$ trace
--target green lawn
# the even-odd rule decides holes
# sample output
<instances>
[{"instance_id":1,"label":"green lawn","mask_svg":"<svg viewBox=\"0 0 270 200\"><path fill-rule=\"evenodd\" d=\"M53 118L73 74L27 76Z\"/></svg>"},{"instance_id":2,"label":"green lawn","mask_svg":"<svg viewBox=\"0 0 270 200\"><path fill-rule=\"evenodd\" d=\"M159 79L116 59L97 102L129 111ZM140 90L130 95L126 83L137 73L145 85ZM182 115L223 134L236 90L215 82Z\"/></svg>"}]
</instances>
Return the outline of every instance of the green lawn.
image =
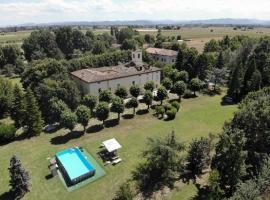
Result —
<instances>
[{"instance_id":1,"label":"green lawn","mask_svg":"<svg viewBox=\"0 0 270 200\"><path fill-rule=\"evenodd\" d=\"M38 137L21 141L17 141L0 147L0 169L1 173L0 184L0 194L2 194L8 191L8 183L9 179L7 170L10 157L14 154L18 155L26 169L30 171L32 186L31 192L26 196L25 200L46 200L50 199L65 200L72 200L76 199L85 200L91 199L96 200L108 200L112 198L119 185L129 178L131 172L141 159L141 151L145 148L148 137L163 137L174 129L178 139L187 142L196 137L207 136L210 132L218 134L221 130L224 122L232 117L232 113L236 110L236 106L220 106L221 96L210 97L206 96L201 96L195 99L183 100L181 110L174 121L164 121L156 119L150 114L142 115L138 115L133 119L128 119L122 120L120 125L94 133L89 133L80 137L78 133L70 134L65 130L61 130L56 133L50 134L43 134ZM49 174L47 158L53 156L57 151L74 146L82 146L93 155L96 160L102 165L101 161L97 155L101 142L114 137L117 139L123 147L119 152L120 156L124 161L116 166L104 166L106 173L104 177L77 190L72 192L68 192L58 177L50 179L47 178ZM186 185L180 189L172 191L170 195L172 199L189 199L196 194L196 188L192 185ZM1 200L5 199L2 195Z\"/></svg>"}]
</instances>

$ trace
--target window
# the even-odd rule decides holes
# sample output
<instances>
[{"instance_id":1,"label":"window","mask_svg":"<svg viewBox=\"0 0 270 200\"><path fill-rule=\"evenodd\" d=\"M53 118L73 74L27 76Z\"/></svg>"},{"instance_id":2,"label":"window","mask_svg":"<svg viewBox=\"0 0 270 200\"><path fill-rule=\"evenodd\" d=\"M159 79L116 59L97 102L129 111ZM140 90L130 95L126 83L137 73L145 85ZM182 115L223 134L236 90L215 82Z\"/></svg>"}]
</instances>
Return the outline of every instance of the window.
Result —
<instances>
[{"instance_id":1,"label":"window","mask_svg":"<svg viewBox=\"0 0 270 200\"><path fill-rule=\"evenodd\" d=\"M120 84L118 82L117 87L120 87Z\"/></svg>"},{"instance_id":2,"label":"window","mask_svg":"<svg viewBox=\"0 0 270 200\"><path fill-rule=\"evenodd\" d=\"M138 58L140 58L140 54L138 54Z\"/></svg>"},{"instance_id":3,"label":"window","mask_svg":"<svg viewBox=\"0 0 270 200\"><path fill-rule=\"evenodd\" d=\"M132 84L135 85L135 81L132 81Z\"/></svg>"},{"instance_id":4,"label":"window","mask_svg":"<svg viewBox=\"0 0 270 200\"><path fill-rule=\"evenodd\" d=\"M98 90L99 94L101 92L101 88L99 88Z\"/></svg>"},{"instance_id":5,"label":"window","mask_svg":"<svg viewBox=\"0 0 270 200\"><path fill-rule=\"evenodd\" d=\"M172 59L172 62L174 62L174 59Z\"/></svg>"},{"instance_id":6,"label":"window","mask_svg":"<svg viewBox=\"0 0 270 200\"><path fill-rule=\"evenodd\" d=\"M135 58L135 54L133 54L133 58Z\"/></svg>"}]
</instances>

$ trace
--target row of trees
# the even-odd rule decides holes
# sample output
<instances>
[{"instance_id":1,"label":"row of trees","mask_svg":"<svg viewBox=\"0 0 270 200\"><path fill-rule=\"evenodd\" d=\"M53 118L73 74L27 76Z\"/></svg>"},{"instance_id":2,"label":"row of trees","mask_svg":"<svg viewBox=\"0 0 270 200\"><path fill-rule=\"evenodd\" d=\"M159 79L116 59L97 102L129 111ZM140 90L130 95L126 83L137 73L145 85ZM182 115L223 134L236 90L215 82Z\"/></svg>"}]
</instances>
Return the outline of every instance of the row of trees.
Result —
<instances>
[{"instance_id":1,"label":"row of trees","mask_svg":"<svg viewBox=\"0 0 270 200\"><path fill-rule=\"evenodd\" d=\"M136 194L140 193L149 197L155 191L167 186L172 188L176 180L182 179L185 181L192 180L196 183L196 178L203 174L205 169L211 169L207 185L197 184L199 192L196 199L213 199L254 200L259 199L264 196L267 197L270 186L270 160L269 143L267 139L269 136L269 121L270 93L270 88L266 88L257 92L251 93L243 100L233 118L231 122L225 123L223 132L218 137L218 141L213 152L213 137L196 139L191 142L188 148L181 142L177 141L174 132L164 139L150 139L143 153L145 160L134 170L131 182L124 183L116 194L115 199L135 199ZM187 156L182 152L187 149Z\"/></svg>"}]
</instances>

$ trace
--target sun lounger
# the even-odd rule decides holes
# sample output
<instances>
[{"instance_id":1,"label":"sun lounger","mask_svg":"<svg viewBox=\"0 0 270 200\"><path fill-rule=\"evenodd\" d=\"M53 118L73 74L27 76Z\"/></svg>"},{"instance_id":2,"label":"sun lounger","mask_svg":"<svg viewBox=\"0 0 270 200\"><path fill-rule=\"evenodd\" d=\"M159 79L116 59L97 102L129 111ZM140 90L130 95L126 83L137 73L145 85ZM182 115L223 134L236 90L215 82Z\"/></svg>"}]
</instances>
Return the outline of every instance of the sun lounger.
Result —
<instances>
[{"instance_id":1,"label":"sun lounger","mask_svg":"<svg viewBox=\"0 0 270 200\"><path fill-rule=\"evenodd\" d=\"M120 163L122 160L123 159L119 158L117 159L112 162L114 165Z\"/></svg>"}]
</instances>

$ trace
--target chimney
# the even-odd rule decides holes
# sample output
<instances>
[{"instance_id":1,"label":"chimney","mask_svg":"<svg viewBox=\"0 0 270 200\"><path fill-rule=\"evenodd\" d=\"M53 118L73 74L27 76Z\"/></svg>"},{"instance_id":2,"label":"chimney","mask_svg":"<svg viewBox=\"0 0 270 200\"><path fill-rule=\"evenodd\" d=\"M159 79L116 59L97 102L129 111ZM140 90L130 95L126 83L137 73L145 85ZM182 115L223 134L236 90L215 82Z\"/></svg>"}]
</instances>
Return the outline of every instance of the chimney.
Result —
<instances>
[{"instance_id":1,"label":"chimney","mask_svg":"<svg viewBox=\"0 0 270 200\"><path fill-rule=\"evenodd\" d=\"M137 66L142 66L143 62L142 64L142 51L140 50L135 50L137 51L133 51L132 54L132 60L136 65Z\"/></svg>"}]
</instances>

